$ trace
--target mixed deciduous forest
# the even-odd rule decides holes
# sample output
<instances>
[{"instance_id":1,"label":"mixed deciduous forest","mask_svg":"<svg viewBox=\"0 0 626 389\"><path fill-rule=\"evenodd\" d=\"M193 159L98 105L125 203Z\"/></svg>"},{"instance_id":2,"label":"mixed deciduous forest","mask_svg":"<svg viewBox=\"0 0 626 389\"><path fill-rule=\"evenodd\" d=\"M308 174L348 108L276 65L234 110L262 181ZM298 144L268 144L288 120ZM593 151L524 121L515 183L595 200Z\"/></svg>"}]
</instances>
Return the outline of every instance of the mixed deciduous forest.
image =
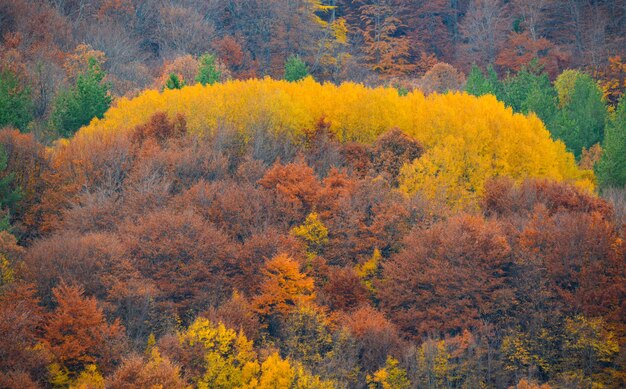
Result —
<instances>
[{"instance_id":1,"label":"mixed deciduous forest","mask_svg":"<svg viewBox=\"0 0 626 389\"><path fill-rule=\"evenodd\" d=\"M527 388L626 388L626 97L626 0L245 0L0 0L0 388L381 388Z\"/></svg>"}]
</instances>

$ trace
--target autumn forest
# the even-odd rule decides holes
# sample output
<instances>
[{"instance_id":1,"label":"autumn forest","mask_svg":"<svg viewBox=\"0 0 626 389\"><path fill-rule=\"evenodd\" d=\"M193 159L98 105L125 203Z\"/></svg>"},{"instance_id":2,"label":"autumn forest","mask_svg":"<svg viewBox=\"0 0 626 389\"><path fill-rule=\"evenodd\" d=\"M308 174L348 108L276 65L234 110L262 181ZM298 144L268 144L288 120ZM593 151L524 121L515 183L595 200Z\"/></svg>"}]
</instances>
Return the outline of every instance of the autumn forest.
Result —
<instances>
[{"instance_id":1,"label":"autumn forest","mask_svg":"<svg viewBox=\"0 0 626 389\"><path fill-rule=\"evenodd\" d=\"M0 388L295 388L447 389L626 388L626 0L0 0Z\"/></svg>"}]
</instances>

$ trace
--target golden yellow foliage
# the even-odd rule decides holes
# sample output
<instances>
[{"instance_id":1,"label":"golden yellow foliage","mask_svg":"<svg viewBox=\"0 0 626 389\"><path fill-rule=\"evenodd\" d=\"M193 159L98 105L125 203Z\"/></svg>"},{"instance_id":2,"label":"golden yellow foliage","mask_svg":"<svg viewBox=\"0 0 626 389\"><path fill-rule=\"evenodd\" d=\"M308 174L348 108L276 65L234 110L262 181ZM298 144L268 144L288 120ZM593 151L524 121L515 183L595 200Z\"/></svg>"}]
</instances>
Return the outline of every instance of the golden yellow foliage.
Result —
<instances>
[{"instance_id":1,"label":"golden yellow foliage","mask_svg":"<svg viewBox=\"0 0 626 389\"><path fill-rule=\"evenodd\" d=\"M107 112L102 120L96 120L78 133L73 142L101 141L112 134L127 131L147 121L155 112L163 111L172 116L180 113L186 117L189 132L210 135L223 128L239 132L243 139L249 139L254 131L262 130L299 141L322 117L341 141L371 142L384 132L397 127L426 146L426 154L402 170L401 187L406 193L423 192L430 198L442 198L452 206L472 204L482 194L485 181L493 176L508 176L518 181L528 177L539 177L570 181L587 188L593 188L594 173L577 168L573 155L567 152L562 142L552 140L543 123L534 115L515 114L492 96L475 97L464 93L432 94L426 97L418 90L401 97L394 88L369 88L356 83L320 84L309 78L295 83L266 79L236 80L207 86L196 85L160 93L154 90L146 91L134 99L121 99Z\"/></svg>"},{"instance_id":2,"label":"golden yellow foliage","mask_svg":"<svg viewBox=\"0 0 626 389\"><path fill-rule=\"evenodd\" d=\"M233 330L226 328L223 324L215 325L205 318L198 318L186 331L178 336L181 343L190 345L201 344L204 348L205 354L206 372L197 382L197 388L288 388L311 389L329 389L334 387L333 382L323 380L318 376L310 374L299 362L283 359L276 353L271 354L262 364L257 360L257 355L252 346L243 333L237 333ZM152 359L160 357L156 348L154 348Z\"/></svg>"},{"instance_id":3,"label":"golden yellow foliage","mask_svg":"<svg viewBox=\"0 0 626 389\"><path fill-rule=\"evenodd\" d=\"M83 372L79 375L75 382L70 385L70 389L105 389L105 383L104 379L97 369L96 365L91 364L87 366Z\"/></svg>"},{"instance_id":4,"label":"golden yellow foliage","mask_svg":"<svg viewBox=\"0 0 626 389\"><path fill-rule=\"evenodd\" d=\"M355 267L356 274L357 274L366 288L373 294L376 292L375 281L380 277L382 256L379 249L375 249L371 258L365 262Z\"/></svg>"},{"instance_id":5,"label":"golden yellow foliage","mask_svg":"<svg viewBox=\"0 0 626 389\"><path fill-rule=\"evenodd\" d=\"M540 385L529 381L525 379L521 379L517 385L509 387L509 389L551 389L551 385L545 384Z\"/></svg>"},{"instance_id":6,"label":"golden yellow foliage","mask_svg":"<svg viewBox=\"0 0 626 389\"><path fill-rule=\"evenodd\" d=\"M558 94L559 106L560 108L568 104L571 100L571 94L573 93L577 79L583 74L580 71L571 69L566 69L558 76L554 83L556 89Z\"/></svg>"},{"instance_id":7,"label":"golden yellow foliage","mask_svg":"<svg viewBox=\"0 0 626 389\"><path fill-rule=\"evenodd\" d=\"M13 270L9 261L4 254L0 253L0 286L8 285L14 281L15 274Z\"/></svg>"},{"instance_id":8,"label":"golden yellow foliage","mask_svg":"<svg viewBox=\"0 0 626 389\"><path fill-rule=\"evenodd\" d=\"M186 331L179 335L180 343L192 345L199 344L203 346L205 353L205 359L207 367L205 374L197 383L199 388L232 388L250 385L256 382L256 377L260 369L251 341L248 341L243 333L238 333L231 329L226 328L223 324L215 325L205 318L198 318Z\"/></svg>"},{"instance_id":9,"label":"golden yellow foliage","mask_svg":"<svg viewBox=\"0 0 626 389\"><path fill-rule=\"evenodd\" d=\"M336 387L332 381L324 381L319 376L313 375L307 372L300 363L282 359L277 353L272 353L263 363L261 369L261 374L257 388L262 389L286 388L305 389L330 389Z\"/></svg>"},{"instance_id":10,"label":"golden yellow foliage","mask_svg":"<svg viewBox=\"0 0 626 389\"><path fill-rule=\"evenodd\" d=\"M612 332L607 330L603 318L594 318L588 319L581 315L571 318L567 318L565 323L566 339L565 346L569 356L576 360L571 364L576 365L583 357L589 359L586 363L590 365L595 362L610 362L615 355L619 352L619 344Z\"/></svg>"},{"instance_id":11,"label":"golden yellow foliage","mask_svg":"<svg viewBox=\"0 0 626 389\"><path fill-rule=\"evenodd\" d=\"M388 356L384 367L378 370L371 375L367 376L368 387L372 389L403 389L410 388L411 384L407 377L407 373L403 368L399 367L399 362L395 358Z\"/></svg>"},{"instance_id":12,"label":"golden yellow foliage","mask_svg":"<svg viewBox=\"0 0 626 389\"><path fill-rule=\"evenodd\" d=\"M323 248L328 242L328 230L320 220L317 213L313 212L308 215L305 221L302 225L293 228L291 231L293 235L303 240L307 247L307 253L311 258L319 254Z\"/></svg>"}]
</instances>

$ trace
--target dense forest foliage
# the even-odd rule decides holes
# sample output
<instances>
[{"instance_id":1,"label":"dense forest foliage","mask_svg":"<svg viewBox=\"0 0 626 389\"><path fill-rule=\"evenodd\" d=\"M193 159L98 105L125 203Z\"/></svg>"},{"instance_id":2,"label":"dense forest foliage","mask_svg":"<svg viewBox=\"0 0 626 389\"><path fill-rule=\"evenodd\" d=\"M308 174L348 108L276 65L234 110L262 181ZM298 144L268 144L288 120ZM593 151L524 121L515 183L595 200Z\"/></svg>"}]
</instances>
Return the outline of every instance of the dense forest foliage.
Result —
<instances>
[{"instance_id":1,"label":"dense forest foliage","mask_svg":"<svg viewBox=\"0 0 626 389\"><path fill-rule=\"evenodd\" d=\"M2 78L11 77L20 81L31 102L27 115L14 113L16 127L25 128L32 117L31 129L45 134L49 128L49 121L56 117L56 131L76 130L79 121L60 123L57 112L67 106L68 95L97 78L98 71L79 81L78 76L88 69L83 59L91 55L107 75L105 79L114 96L132 96L149 87L188 85L197 82L197 67L214 63L215 70L203 75L203 83L232 78L239 79L268 76L295 80L310 72L318 81L354 81L373 86L387 84L430 91L440 88L459 89L473 64L485 69L490 64L501 77L516 73L535 58L552 80L566 69L581 69L600 80L604 93L615 106L623 88L626 70L626 0L245 0L185 0L176 2L159 0L4 0L0 4L0 61L3 71ZM99 117L103 111L94 105L93 113ZM452 69L433 65L450 64ZM0 124L7 120L0 116Z\"/></svg>"},{"instance_id":2,"label":"dense forest foliage","mask_svg":"<svg viewBox=\"0 0 626 389\"><path fill-rule=\"evenodd\" d=\"M262 1L6 0L0 2L0 388L600 388L626 388L626 84L626 2L594 0L454 0L446 1L336 0Z\"/></svg>"}]
</instances>

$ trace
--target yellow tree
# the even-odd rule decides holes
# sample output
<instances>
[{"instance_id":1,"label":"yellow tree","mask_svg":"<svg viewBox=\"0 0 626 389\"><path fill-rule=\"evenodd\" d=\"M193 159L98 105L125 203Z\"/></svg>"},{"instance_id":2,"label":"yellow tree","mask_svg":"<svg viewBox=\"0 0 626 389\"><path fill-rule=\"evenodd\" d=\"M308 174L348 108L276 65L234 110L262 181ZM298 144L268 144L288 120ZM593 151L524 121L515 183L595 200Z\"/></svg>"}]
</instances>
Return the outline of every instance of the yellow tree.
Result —
<instances>
[{"instance_id":1,"label":"yellow tree","mask_svg":"<svg viewBox=\"0 0 626 389\"><path fill-rule=\"evenodd\" d=\"M72 389L105 389L105 381L103 377L98 370L96 365L88 365L85 369L69 387Z\"/></svg>"},{"instance_id":2,"label":"yellow tree","mask_svg":"<svg viewBox=\"0 0 626 389\"><path fill-rule=\"evenodd\" d=\"M262 375L259 384L259 388L286 388L291 386L295 378L295 373L288 360L284 360L276 353L274 353L265 360L262 365Z\"/></svg>"},{"instance_id":3,"label":"yellow tree","mask_svg":"<svg viewBox=\"0 0 626 389\"><path fill-rule=\"evenodd\" d=\"M328 242L328 230L320 220L317 213L314 212L309 214L303 224L292 229L292 234L301 239L302 239L307 246L307 253L310 258L320 254L323 248Z\"/></svg>"},{"instance_id":4,"label":"yellow tree","mask_svg":"<svg viewBox=\"0 0 626 389\"><path fill-rule=\"evenodd\" d=\"M179 335L179 340L183 347L195 347L200 346L203 350L206 369L203 376L197 378L197 384L199 388L234 388L255 384L260 367L257 361L257 356L253 349L252 341L248 340L242 332L238 333L231 329L226 328L222 323L216 325L204 318L198 318L188 329Z\"/></svg>"},{"instance_id":5,"label":"yellow tree","mask_svg":"<svg viewBox=\"0 0 626 389\"><path fill-rule=\"evenodd\" d=\"M262 389L288 388L309 389L330 389L336 387L332 381L324 381L318 376L313 375L306 371L300 363L294 363L281 358L277 353L272 353L263 363L261 369L261 374L257 388Z\"/></svg>"},{"instance_id":6,"label":"yellow tree","mask_svg":"<svg viewBox=\"0 0 626 389\"><path fill-rule=\"evenodd\" d=\"M221 324L216 325L203 318L198 318L188 329L179 335L179 339L183 348L202 349L204 354L205 373L200 377L193 377L198 388L290 388L313 389L329 389L334 387L333 382L321 380L319 376L311 375L300 363L281 358L277 353L272 353L261 365L251 343L242 333L237 333Z\"/></svg>"},{"instance_id":7,"label":"yellow tree","mask_svg":"<svg viewBox=\"0 0 626 389\"><path fill-rule=\"evenodd\" d=\"M583 386L594 387L605 380L601 377L604 370L610 370L611 364L620 350L618 341L613 333L606 328L607 326L602 318L587 318L580 315L572 318L567 318L565 322L565 354L564 363L566 367L563 374L571 380L573 386Z\"/></svg>"},{"instance_id":8,"label":"yellow tree","mask_svg":"<svg viewBox=\"0 0 626 389\"><path fill-rule=\"evenodd\" d=\"M355 270L361 281L366 288L374 295L376 292L375 282L380 278L381 270L381 265L382 256L379 249L375 249L371 258L365 262L356 266Z\"/></svg>"},{"instance_id":9,"label":"yellow tree","mask_svg":"<svg viewBox=\"0 0 626 389\"><path fill-rule=\"evenodd\" d=\"M411 387L411 383L408 378L406 370L400 367L399 366L399 362L395 358L388 356L384 367L378 370L372 375L367 375L368 387L371 389L407 389Z\"/></svg>"}]
</instances>

